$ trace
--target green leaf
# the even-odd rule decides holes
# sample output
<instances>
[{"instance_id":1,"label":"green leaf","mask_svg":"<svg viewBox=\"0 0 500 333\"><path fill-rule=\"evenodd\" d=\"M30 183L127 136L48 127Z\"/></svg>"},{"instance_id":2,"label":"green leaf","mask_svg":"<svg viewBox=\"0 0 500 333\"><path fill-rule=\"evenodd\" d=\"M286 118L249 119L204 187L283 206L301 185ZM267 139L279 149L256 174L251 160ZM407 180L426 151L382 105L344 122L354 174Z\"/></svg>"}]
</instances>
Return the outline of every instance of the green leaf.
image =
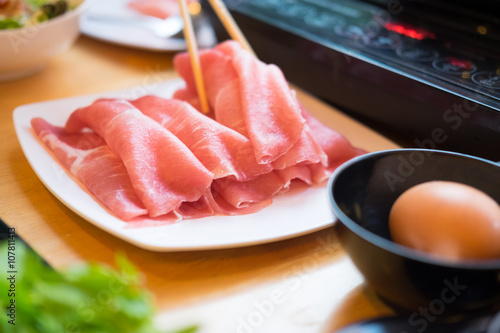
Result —
<instances>
[{"instance_id":1,"label":"green leaf","mask_svg":"<svg viewBox=\"0 0 500 333\"><path fill-rule=\"evenodd\" d=\"M9 296L8 290L13 289L7 273L7 260L0 259L0 268L4 274L0 278L0 306L5 309L11 304L11 300L15 300L15 326L10 324L5 319L0 321L0 331L7 333L63 333L70 332L101 333L113 332L134 333L158 333L153 324L155 309L152 295L142 287L140 274L124 255L117 255L116 261L117 269L99 263L83 263L73 266L61 273L52 269L38 256L17 240L15 247L16 266L15 283L15 296ZM0 258L8 258L7 241L0 243ZM176 333L195 333L198 329L195 325Z\"/></svg>"},{"instance_id":2,"label":"green leaf","mask_svg":"<svg viewBox=\"0 0 500 333\"><path fill-rule=\"evenodd\" d=\"M40 9L40 7L50 2L51 1L45 0L24 0L24 3L33 11Z\"/></svg>"},{"instance_id":3,"label":"green leaf","mask_svg":"<svg viewBox=\"0 0 500 333\"><path fill-rule=\"evenodd\" d=\"M23 26L22 25L18 20L9 18L7 19L0 20L0 30L9 29L19 28Z\"/></svg>"},{"instance_id":4,"label":"green leaf","mask_svg":"<svg viewBox=\"0 0 500 333\"><path fill-rule=\"evenodd\" d=\"M195 333L199 330L199 326L192 326L188 327L176 332L171 332L174 333Z\"/></svg>"}]
</instances>

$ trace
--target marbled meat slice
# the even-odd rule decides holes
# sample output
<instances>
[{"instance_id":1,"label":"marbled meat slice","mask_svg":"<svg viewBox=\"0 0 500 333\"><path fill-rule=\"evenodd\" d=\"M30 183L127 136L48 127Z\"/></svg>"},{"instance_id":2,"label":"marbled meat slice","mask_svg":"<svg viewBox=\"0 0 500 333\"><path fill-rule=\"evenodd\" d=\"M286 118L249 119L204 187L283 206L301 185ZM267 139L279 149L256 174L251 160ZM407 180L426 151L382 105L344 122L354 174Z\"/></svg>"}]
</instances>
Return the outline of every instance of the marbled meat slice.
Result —
<instances>
[{"instance_id":1,"label":"marbled meat slice","mask_svg":"<svg viewBox=\"0 0 500 333\"><path fill-rule=\"evenodd\" d=\"M343 163L354 157L365 153L365 151L353 146L346 137L321 123L321 122L310 114L306 109L302 107L302 113L310 129L320 146L327 156L327 162L325 166L328 171L331 172Z\"/></svg>"},{"instance_id":2,"label":"marbled meat slice","mask_svg":"<svg viewBox=\"0 0 500 333\"><path fill-rule=\"evenodd\" d=\"M247 214L256 212L266 207L271 204L273 199L276 195L285 193L291 188L293 180L298 184L312 185L317 184L311 165L295 165L281 170L275 170L266 174L261 175L251 180L245 181L238 181L231 177L215 180L211 187L212 198L215 200L215 210L227 215ZM314 163L312 166L318 165Z\"/></svg>"},{"instance_id":3,"label":"marbled meat slice","mask_svg":"<svg viewBox=\"0 0 500 333\"><path fill-rule=\"evenodd\" d=\"M201 57L203 72L207 74L205 87L210 87L209 96L211 103L215 108L216 120L221 123L247 136L253 144L256 157L259 163L270 163L290 150L300 138L305 121L301 114L300 107L294 95L291 91L280 69L274 65L267 65L256 58L249 52L241 48L236 41L227 41L219 45L214 49L204 51ZM187 55L176 56L175 65L176 69L186 81L186 88L193 91L193 77ZM229 112L241 106L241 115L246 129L232 127L235 122L226 123L224 119L234 119L233 115L224 115L215 105L220 104L219 99L225 101L224 112ZM226 102L239 97L238 105L232 106ZM237 88L223 89L230 84L234 84L237 79ZM230 96L220 96L221 93L230 94ZM203 63L203 58L210 59ZM216 82L212 87L212 81Z\"/></svg>"},{"instance_id":4,"label":"marbled meat slice","mask_svg":"<svg viewBox=\"0 0 500 333\"><path fill-rule=\"evenodd\" d=\"M80 131L87 126L103 137L107 144L115 154L121 158L127 170L136 193L147 209L151 217L166 214L178 208L182 202L191 202L199 200L212 182L213 175L178 138L155 121L143 114L128 101L110 99L108 100L98 100L89 106L77 110L71 115L66 124L66 129L71 132Z\"/></svg>"},{"instance_id":5,"label":"marbled meat slice","mask_svg":"<svg viewBox=\"0 0 500 333\"><path fill-rule=\"evenodd\" d=\"M250 206L270 200L272 197L283 189L284 182L276 172L272 172L261 175L254 179L246 181L238 181L230 177L222 179L216 180L212 186L212 190L213 196L220 196L228 203L232 206L238 209L250 207Z\"/></svg>"},{"instance_id":6,"label":"marbled meat slice","mask_svg":"<svg viewBox=\"0 0 500 333\"><path fill-rule=\"evenodd\" d=\"M32 127L36 134L46 147L53 153L63 166L85 186L92 195L116 216L125 221L147 214L147 210L136 195L124 164L109 148L101 138L92 132L83 132L69 135L63 128L53 126L40 118L32 118L31 123Z\"/></svg>"},{"instance_id":7,"label":"marbled meat slice","mask_svg":"<svg viewBox=\"0 0 500 333\"><path fill-rule=\"evenodd\" d=\"M274 65L268 65L260 61L248 51L241 49L233 55L233 65L238 75L240 86L240 95L243 113L249 137L254 146L257 159L264 163L273 161L288 151L299 139L305 122L300 111L300 106L291 91L280 69ZM240 47L238 43L230 41L234 45Z\"/></svg>"},{"instance_id":8,"label":"marbled meat slice","mask_svg":"<svg viewBox=\"0 0 500 333\"><path fill-rule=\"evenodd\" d=\"M272 162L273 168L280 170L299 164L314 164L319 163L326 166L328 157L322 149L320 144L317 142L316 138L312 133L308 125L305 124L299 140L283 155L276 160Z\"/></svg>"},{"instance_id":9,"label":"marbled meat slice","mask_svg":"<svg viewBox=\"0 0 500 333\"><path fill-rule=\"evenodd\" d=\"M212 119L202 114L186 102L173 99L167 99L152 95L148 95L130 102L146 115L156 121L182 141L194 154L205 167L214 174L214 179L233 176L238 180L247 180L261 174L270 172L273 167L269 164L258 164L253 153L253 147L248 139L235 131L218 123Z\"/></svg>"},{"instance_id":10,"label":"marbled meat slice","mask_svg":"<svg viewBox=\"0 0 500 333\"><path fill-rule=\"evenodd\" d=\"M220 90L215 101L214 108L214 117L217 122L235 131L248 138L249 137L246 126L240 98L240 87L239 80L235 79L227 84L222 88Z\"/></svg>"},{"instance_id":11,"label":"marbled meat slice","mask_svg":"<svg viewBox=\"0 0 500 333\"><path fill-rule=\"evenodd\" d=\"M200 50L200 63L205 84L205 88L209 104L213 110L215 103L220 90L230 82L238 78L236 71L233 66L232 59L223 53L215 49ZM174 65L178 73L184 80L186 84L185 89L180 89L176 91L173 97L177 99L185 100L192 103L198 98L196 86L190 60L189 53L180 53L174 57ZM197 106L199 102L195 102L193 106Z\"/></svg>"},{"instance_id":12,"label":"marbled meat slice","mask_svg":"<svg viewBox=\"0 0 500 333\"><path fill-rule=\"evenodd\" d=\"M219 179L214 181L211 187L211 191L206 196L214 210L219 214L232 216L250 214L257 212L268 206L273 202L271 196L264 200L248 202L244 202L238 198L230 198L229 203L223 195L226 178L223 179ZM233 183L233 181L226 179Z\"/></svg>"}]
</instances>

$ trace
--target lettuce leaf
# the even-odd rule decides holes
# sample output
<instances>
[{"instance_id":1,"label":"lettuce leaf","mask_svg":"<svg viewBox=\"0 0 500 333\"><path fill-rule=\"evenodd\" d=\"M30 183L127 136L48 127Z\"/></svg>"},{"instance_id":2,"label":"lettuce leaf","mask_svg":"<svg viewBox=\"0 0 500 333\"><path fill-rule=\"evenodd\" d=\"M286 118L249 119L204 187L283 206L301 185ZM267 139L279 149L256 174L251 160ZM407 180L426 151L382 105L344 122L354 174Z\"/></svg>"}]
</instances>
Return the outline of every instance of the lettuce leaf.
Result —
<instances>
[{"instance_id":1,"label":"lettuce leaf","mask_svg":"<svg viewBox=\"0 0 500 333\"><path fill-rule=\"evenodd\" d=\"M0 246L0 306L3 310L0 319L0 331L7 333L80 333L99 333L116 332L153 333L158 332L153 325L155 311L152 295L142 288L142 280L140 274L125 256L116 256L116 269L103 264L93 263L85 263L76 265L63 272L55 271L36 254L19 240L16 240L15 248L9 248L7 241L1 241ZM181 333L193 333L197 331L197 326L185 328ZM15 265L9 267L8 255L15 255Z\"/></svg>"},{"instance_id":2,"label":"lettuce leaf","mask_svg":"<svg viewBox=\"0 0 500 333\"><path fill-rule=\"evenodd\" d=\"M6 18L8 19L0 19L0 30L5 29L11 29L18 28L22 27L22 24L18 20L10 18Z\"/></svg>"}]
</instances>

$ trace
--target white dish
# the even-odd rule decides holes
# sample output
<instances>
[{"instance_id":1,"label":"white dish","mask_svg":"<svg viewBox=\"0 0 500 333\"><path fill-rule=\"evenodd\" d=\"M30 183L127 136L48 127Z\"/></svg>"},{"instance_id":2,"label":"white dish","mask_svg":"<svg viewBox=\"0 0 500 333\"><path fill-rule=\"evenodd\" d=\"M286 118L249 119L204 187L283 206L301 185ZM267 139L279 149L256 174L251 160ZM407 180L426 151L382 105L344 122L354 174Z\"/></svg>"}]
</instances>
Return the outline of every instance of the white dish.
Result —
<instances>
[{"instance_id":1,"label":"white dish","mask_svg":"<svg viewBox=\"0 0 500 333\"><path fill-rule=\"evenodd\" d=\"M179 51L186 50L187 46L184 39L180 38L159 38L146 29L132 25L128 26L114 21L95 20L89 19L93 16L104 17L108 16L117 19L132 20L147 17L136 12L127 6L128 0L107 0L105 1L94 1L88 11L82 18L80 22L80 29L83 34L96 39L118 45L152 51ZM211 47L217 42L213 28L203 19L196 33L198 45L201 48Z\"/></svg>"},{"instance_id":2,"label":"white dish","mask_svg":"<svg viewBox=\"0 0 500 333\"><path fill-rule=\"evenodd\" d=\"M43 102L21 106L14 110L13 118L17 136L26 157L38 177L53 194L69 208L91 223L114 235L139 247L155 251L180 251L214 249L252 245L285 239L313 232L332 225L336 219L330 209L326 187L306 187L275 197L272 205L254 214L239 216L215 216L192 220L183 221L170 225L140 228L126 228L127 223L113 216L94 200L88 192L66 172L37 139L31 129L30 121L34 117L42 117L53 125L63 126L70 114L79 107L88 105L98 97L108 97L137 98L133 89L123 91L104 93ZM170 97L176 89L185 84L179 78L162 83L147 93ZM315 104L312 114L324 119L332 118L336 113L324 104ZM310 99L302 100L307 109Z\"/></svg>"}]
</instances>

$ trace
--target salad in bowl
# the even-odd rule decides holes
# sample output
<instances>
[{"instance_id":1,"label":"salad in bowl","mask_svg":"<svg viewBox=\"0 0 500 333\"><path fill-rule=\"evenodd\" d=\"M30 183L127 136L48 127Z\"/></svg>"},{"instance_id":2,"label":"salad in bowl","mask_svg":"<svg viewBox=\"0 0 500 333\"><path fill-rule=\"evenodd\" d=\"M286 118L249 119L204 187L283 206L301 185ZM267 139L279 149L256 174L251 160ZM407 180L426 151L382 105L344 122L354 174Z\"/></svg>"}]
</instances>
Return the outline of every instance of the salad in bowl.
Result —
<instances>
[{"instance_id":1,"label":"salad in bowl","mask_svg":"<svg viewBox=\"0 0 500 333\"><path fill-rule=\"evenodd\" d=\"M0 0L0 30L21 28L27 26L32 26L51 19L72 10L81 4L83 0Z\"/></svg>"},{"instance_id":2,"label":"salad in bowl","mask_svg":"<svg viewBox=\"0 0 500 333\"><path fill-rule=\"evenodd\" d=\"M81 15L89 8L91 0L0 0L0 50L0 82L27 77L45 68L51 59L70 48L80 34L79 22Z\"/></svg>"}]
</instances>

